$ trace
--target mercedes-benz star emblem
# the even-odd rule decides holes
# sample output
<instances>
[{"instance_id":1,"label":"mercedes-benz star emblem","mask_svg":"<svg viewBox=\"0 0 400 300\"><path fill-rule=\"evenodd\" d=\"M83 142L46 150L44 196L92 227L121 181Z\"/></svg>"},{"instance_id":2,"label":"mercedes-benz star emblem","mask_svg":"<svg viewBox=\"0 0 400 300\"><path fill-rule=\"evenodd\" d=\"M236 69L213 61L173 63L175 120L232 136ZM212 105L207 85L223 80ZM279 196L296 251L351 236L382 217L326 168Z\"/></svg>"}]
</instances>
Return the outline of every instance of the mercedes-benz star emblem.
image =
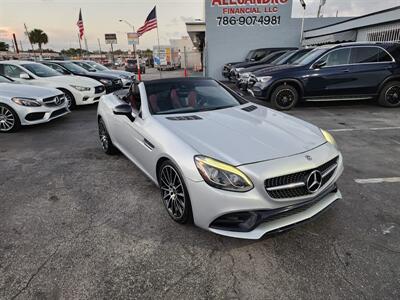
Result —
<instances>
[{"instance_id":1,"label":"mercedes-benz star emblem","mask_svg":"<svg viewBox=\"0 0 400 300\"><path fill-rule=\"evenodd\" d=\"M59 97L55 97L54 101L56 105L60 105L61 103L61 99Z\"/></svg>"},{"instance_id":2,"label":"mercedes-benz star emblem","mask_svg":"<svg viewBox=\"0 0 400 300\"><path fill-rule=\"evenodd\" d=\"M315 171L313 171L308 177L306 183L307 190L311 193L316 193L320 188L322 184L322 177L321 173L317 170Z\"/></svg>"}]
</instances>

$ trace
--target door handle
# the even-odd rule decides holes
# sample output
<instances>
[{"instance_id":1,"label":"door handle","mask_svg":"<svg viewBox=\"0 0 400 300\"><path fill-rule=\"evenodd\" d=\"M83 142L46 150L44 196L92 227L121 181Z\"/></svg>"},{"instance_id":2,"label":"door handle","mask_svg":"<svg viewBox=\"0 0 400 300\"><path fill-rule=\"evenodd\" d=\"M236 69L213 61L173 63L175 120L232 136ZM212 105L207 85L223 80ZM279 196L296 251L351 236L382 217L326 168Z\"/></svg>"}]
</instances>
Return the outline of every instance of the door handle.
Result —
<instances>
[{"instance_id":1,"label":"door handle","mask_svg":"<svg viewBox=\"0 0 400 300\"><path fill-rule=\"evenodd\" d=\"M344 69L343 72L345 73L349 73L350 71L350 69Z\"/></svg>"}]
</instances>

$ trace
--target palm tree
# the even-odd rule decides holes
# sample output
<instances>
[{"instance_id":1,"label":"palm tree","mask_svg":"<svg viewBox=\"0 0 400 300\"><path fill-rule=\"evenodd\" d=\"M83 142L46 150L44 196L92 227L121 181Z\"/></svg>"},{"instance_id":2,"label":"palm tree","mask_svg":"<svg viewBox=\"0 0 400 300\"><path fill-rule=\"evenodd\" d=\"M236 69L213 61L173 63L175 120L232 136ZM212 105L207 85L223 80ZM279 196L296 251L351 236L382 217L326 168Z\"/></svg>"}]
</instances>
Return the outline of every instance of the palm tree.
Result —
<instances>
[{"instance_id":1,"label":"palm tree","mask_svg":"<svg viewBox=\"0 0 400 300\"><path fill-rule=\"evenodd\" d=\"M48 37L46 33L43 30L39 29L33 29L33 30L29 32L29 39L32 44L38 44L38 47L40 51L41 56L42 54L42 45L48 43Z\"/></svg>"}]
</instances>

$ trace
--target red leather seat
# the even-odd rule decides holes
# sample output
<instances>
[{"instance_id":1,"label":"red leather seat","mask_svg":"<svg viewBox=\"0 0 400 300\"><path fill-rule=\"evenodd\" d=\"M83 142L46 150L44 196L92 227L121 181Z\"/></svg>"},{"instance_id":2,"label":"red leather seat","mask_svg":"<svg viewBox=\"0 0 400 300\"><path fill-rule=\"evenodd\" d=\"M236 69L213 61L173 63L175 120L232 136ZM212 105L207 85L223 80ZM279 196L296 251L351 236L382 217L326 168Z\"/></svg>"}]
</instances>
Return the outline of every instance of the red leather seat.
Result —
<instances>
[{"instance_id":1,"label":"red leather seat","mask_svg":"<svg viewBox=\"0 0 400 300\"><path fill-rule=\"evenodd\" d=\"M197 93L195 91L191 91L188 96L188 105L193 108L197 106Z\"/></svg>"},{"instance_id":2,"label":"red leather seat","mask_svg":"<svg viewBox=\"0 0 400 300\"><path fill-rule=\"evenodd\" d=\"M158 100L157 95L153 95L155 94L151 95L150 94L149 101L150 105L153 112L156 113L160 111L160 109L158 105L158 101L156 100Z\"/></svg>"},{"instance_id":3,"label":"red leather seat","mask_svg":"<svg viewBox=\"0 0 400 300\"><path fill-rule=\"evenodd\" d=\"M176 89L171 89L170 95L171 103L174 109L175 108L181 108L182 106L180 102L180 100Z\"/></svg>"}]
</instances>

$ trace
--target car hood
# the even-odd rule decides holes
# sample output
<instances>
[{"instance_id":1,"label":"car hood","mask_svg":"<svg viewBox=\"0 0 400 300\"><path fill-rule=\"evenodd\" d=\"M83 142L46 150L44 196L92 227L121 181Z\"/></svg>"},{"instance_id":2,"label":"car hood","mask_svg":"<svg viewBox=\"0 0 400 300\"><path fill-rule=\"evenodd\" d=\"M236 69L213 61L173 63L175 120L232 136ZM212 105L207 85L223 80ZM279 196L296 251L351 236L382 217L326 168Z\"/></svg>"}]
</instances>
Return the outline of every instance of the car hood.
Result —
<instances>
[{"instance_id":1,"label":"car hood","mask_svg":"<svg viewBox=\"0 0 400 300\"><path fill-rule=\"evenodd\" d=\"M260 61L252 61L250 62L245 62L239 63L234 65L234 68L246 68L258 65L264 64L266 64Z\"/></svg>"},{"instance_id":2,"label":"car hood","mask_svg":"<svg viewBox=\"0 0 400 300\"><path fill-rule=\"evenodd\" d=\"M122 76L131 78L136 76L134 74L134 73L129 72L120 70L110 70L108 71L103 71L101 72L109 74L120 77Z\"/></svg>"},{"instance_id":3,"label":"car hood","mask_svg":"<svg viewBox=\"0 0 400 300\"><path fill-rule=\"evenodd\" d=\"M60 76L56 76L43 78L40 79L46 80L46 81L60 84L73 85L79 85L89 87L94 87L99 86L99 82L93 79L82 76L77 76L64 75Z\"/></svg>"},{"instance_id":4,"label":"car hood","mask_svg":"<svg viewBox=\"0 0 400 300\"><path fill-rule=\"evenodd\" d=\"M287 65L281 65L270 68L258 70L252 73L257 77L262 76L269 75L281 72L284 72L290 69L292 71L293 71L304 68L304 66L285 64Z\"/></svg>"},{"instance_id":5,"label":"car hood","mask_svg":"<svg viewBox=\"0 0 400 300\"><path fill-rule=\"evenodd\" d=\"M112 80L117 79L121 79L119 78L121 77L116 74L109 73L108 71L106 72L101 71L97 71L95 72L88 72L88 76L98 79L108 79Z\"/></svg>"},{"instance_id":6,"label":"car hood","mask_svg":"<svg viewBox=\"0 0 400 300\"><path fill-rule=\"evenodd\" d=\"M171 115L156 115L155 118L176 135L199 153L231 164L235 166L286 157L306 152L326 143L319 128L315 126L293 117L264 107L252 104L248 104L237 107L213 111L181 115L186 116L196 115L202 120L170 120ZM255 110L248 112L241 108L252 105L256 106Z\"/></svg>"},{"instance_id":7,"label":"car hood","mask_svg":"<svg viewBox=\"0 0 400 300\"><path fill-rule=\"evenodd\" d=\"M0 96L9 97L9 98L16 97L23 97L40 99L62 94L62 92L56 89L50 88L38 87L30 85L19 84L7 83L0 83Z\"/></svg>"},{"instance_id":8,"label":"car hood","mask_svg":"<svg viewBox=\"0 0 400 300\"><path fill-rule=\"evenodd\" d=\"M275 67L275 65L269 64L261 64L263 65L258 65L246 68L238 72L241 74L243 73L254 72L262 69L271 68Z\"/></svg>"}]
</instances>

